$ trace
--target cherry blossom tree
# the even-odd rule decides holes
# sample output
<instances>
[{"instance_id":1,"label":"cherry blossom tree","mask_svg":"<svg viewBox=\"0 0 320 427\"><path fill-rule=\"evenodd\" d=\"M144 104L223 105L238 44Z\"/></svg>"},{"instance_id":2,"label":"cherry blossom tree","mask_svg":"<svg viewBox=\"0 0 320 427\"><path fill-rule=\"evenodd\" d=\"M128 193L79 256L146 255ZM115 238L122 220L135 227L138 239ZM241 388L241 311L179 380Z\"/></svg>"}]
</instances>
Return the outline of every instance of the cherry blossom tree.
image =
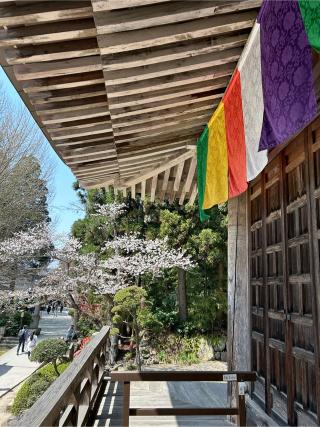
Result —
<instances>
[{"instance_id":1,"label":"cherry blossom tree","mask_svg":"<svg viewBox=\"0 0 320 427\"><path fill-rule=\"evenodd\" d=\"M47 223L43 223L27 231L19 232L15 233L11 238L1 241L0 242L0 263L10 263L28 259L31 259L42 251L49 251L52 246L52 241L50 229Z\"/></svg>"},{"instance_id":2,"label":"cherry blossom tree","mask_svg":"<svg viewBox=\"0 0 320 427\"><path fill-rule=\"evenodd\" d=\"M0 262L4 263L19 262L30 258L41 250L54 261L59 263L56 268L48 268L46 276L35 286L27 291L16 291L8 294L0 293L0 304L9 300L12 304L16 301L27 301L28 303L47 299L56 299L65 300L75 311L75 324L81 311L85 313L99 324L103 314L90 301L95 294L108 313L107 318L111 319L112 300L115 293L119 290L134 284L141 284L141 280L145 275L150 274L154 277L160 277L166 269L177 268L188 270L194 267L192 260L184 251L169 248L166 239L145 240L135 234L116 236L116 220L125 212L126 204L113 203L99 208L96 213L104 219L104 224L114 227L114 238L110 241L106 242L100 254L93 253L83 254L81 240L72 237L60 236L54 236L47 226L43 225L23 233L18 233L11 238L0 243Z\"/></svg>"},{"instance_id":3,"label":"cherry blossom tree","mask_svg":"<svg viewBox=\"0 0 320 427\"><path fill-rule=\"evenodd\" d=\"M194 268L194 264L190 256L184 251L169 248L166 239L147 240L140 238L135 234L120 236L111 241L106 243L104 249L105 251L111 249L115 252L115 255L106 260L104 264L108 270L118 270L123 274L127 275L127 281L135 280L147 273L157 276L161 276L165 270L172 268L180 268L187 270Z\"/></svg>"}]
</instances>

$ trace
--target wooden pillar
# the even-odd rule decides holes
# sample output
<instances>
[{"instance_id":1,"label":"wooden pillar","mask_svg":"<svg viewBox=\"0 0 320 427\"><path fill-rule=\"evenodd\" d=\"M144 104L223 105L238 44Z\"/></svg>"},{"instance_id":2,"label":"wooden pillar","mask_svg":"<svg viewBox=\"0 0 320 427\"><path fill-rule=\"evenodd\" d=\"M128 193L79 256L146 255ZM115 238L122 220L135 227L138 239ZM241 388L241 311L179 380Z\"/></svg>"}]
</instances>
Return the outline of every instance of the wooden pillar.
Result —
<instances>
[{"instance_id":1,"label":"wooden pillar","mask_svg":"<svg viewBox=\"0 0 320 427\"><path fill-rule=\"evenodd\" d=\"M247 194L245 193L236 198L230 199L228 206L228 370L250 370L251 364L250 298L249 285L248 243L247 216ZM235 390L230 388L229 393L230 402L235 406L236 400Z\"/></svg>"},{"instance_id":2,"label":"wooden pillar","mask_svg":"<svg viewBox=\"0 0 320 427\"><path fill-rule=\"evenodd\" d=\"M186 281L186 271L180 268L178 268L178 302L179 314L179 318L182 322L187 320L187 302Z\"/></svg>"}]
</instances>

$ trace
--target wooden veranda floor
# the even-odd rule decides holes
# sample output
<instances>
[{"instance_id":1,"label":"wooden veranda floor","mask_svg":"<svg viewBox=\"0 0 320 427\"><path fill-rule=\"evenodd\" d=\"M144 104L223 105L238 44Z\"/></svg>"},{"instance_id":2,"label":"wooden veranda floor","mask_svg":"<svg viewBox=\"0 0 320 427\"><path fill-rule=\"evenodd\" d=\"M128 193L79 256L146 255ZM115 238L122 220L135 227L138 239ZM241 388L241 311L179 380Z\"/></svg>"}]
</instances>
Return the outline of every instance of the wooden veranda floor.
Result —
<instances>
[{"instance_id":1,"label":"wooden veranda floor","mask_svg":"<svg viewBox=\"0 0 320 427\"><path fill-rule=\"evenodd\" d=\"M140 382L138 383L132 383L130 397L130 406L134 408L165 407L186 408L192 406L196 406L202 407L209 406L221 406L225 405L224 397L226 396L225 384L211 384L210 387L215 387L215 390L208 388L207 383L188 384L184 383L179 383ZM226 417L220 416L135 416L130 418L130 427L157 426L175 427L194 426L204 427L209 426L228 426L233 425L227 421ZM105 391L94 423L94 427L103 426L118 427L122 426L122 409L123 389L122 384L115 382L109 382ZM193 405L189 403L189 396L194 398Z\"/></svg>"}]
</instances>

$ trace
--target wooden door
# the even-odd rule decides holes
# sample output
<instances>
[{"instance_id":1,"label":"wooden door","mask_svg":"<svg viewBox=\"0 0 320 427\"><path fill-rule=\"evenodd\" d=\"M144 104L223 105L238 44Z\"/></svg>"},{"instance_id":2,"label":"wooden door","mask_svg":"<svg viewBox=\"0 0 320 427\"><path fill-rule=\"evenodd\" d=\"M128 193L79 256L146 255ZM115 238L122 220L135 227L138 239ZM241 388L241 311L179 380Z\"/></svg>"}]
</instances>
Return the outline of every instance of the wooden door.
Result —
<instances>
[{"instance_id":1,"label":"wooden door","mask_svg":"<svg viewBox=\"0 0 320 427\"><path fill-rule=\"evenodd\" d=\"M316 124L303 132L274 157L265 170L251 185L249 189L251 285L252 329L252 368L258 372L259 379L252 394L263 403L267 413L286 421L290 425L318 425L319 407L319 359L318 355L319 333L318 318L319 306L319 259L320 217L320 156L320 131Z\"/></svg>"}]
</instances>

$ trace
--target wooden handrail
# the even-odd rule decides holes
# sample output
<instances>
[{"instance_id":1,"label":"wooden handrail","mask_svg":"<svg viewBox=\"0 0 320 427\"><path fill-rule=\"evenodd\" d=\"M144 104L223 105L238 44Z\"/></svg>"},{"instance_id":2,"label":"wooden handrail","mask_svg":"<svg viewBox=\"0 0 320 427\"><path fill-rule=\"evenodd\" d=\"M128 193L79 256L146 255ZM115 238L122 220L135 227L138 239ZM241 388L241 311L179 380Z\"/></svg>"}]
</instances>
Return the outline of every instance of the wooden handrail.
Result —
<instances>
[{"instance_id":1,"label":"wooden handrail","mask_svg":"<svg viewBox=\"0 0 320 427\"><path fill-rule=\"evenodd\" d=\"M149 371L137 372L139 371L121 372L116 371L111 374L112 381L117 381L121 382L128 381L214 381L212 382L221 381L227 381L226 376L233 379L228 381L256 381L256 372L240 371L233 372L219 371L200 371L196 372L188 371Z\"/></svg>"},{"instance_id":2,"label":"wooden handrail","mask_svg":"<svg viewBox=\"0 0 320 427\"><path fill-rule=\"evenodd\" d=\"M105 326L101 330L87 345L80 354L61 375L46 391L25 414L19 421L17 425L23 427L27 426L29 427L52 426L56 425L63 426L81 426L85 425L91 410L94 405L104 380L104 375L110 327Z\"/></svg>"},{"instance_id":3,"label":"wooden handrail","mask_svg":"<svg viewBox=\"0 0 320 427\"><path fill-rule=\"evenodd\" d=\"M243 382L248 381L252 382L256 380L256 373L239 371L235 372L213 371L199 372L177 371L149 371L145 372L111 372L111 381L123 382L123 427L129 427L129 416L162 416L166 415L181 416L197 416L222 415L237 416L238 426L246 426L246 417L245 398L244 391L242 386ZM237 398L237 407L218 407L212 408L208 407L184 408L130 408L130 381L196 381L210 381L215 382L219 381L237 382L238 387L236 388Z\"/></svg>"}]
</instances>

